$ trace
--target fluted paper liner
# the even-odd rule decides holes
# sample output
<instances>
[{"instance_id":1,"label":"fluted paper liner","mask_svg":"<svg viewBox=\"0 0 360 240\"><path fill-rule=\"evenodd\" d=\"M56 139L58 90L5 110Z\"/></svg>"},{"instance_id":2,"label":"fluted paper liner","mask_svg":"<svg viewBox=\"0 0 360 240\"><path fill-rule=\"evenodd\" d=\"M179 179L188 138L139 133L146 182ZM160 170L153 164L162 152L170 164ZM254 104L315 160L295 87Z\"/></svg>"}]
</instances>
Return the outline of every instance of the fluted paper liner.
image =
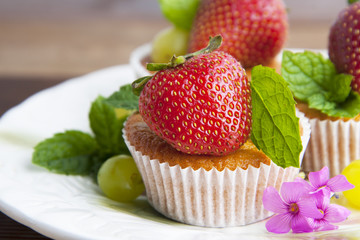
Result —
<instances>
[{"instance_id":1,"label":"fluted paper liner","mask_svg":"<svg viewBox=\"0 0 360 240\"><path fill-rule=\"evenodd\" d=\"M360 123L353 120L347 121L337 120L337 121L313 119L310 119L311 131L311 137L306 151L304 156L303 165L303 169L306 171L318 171L325 166L328 166L330 171L330 175L333 176L340 174L345 167L352 161L360 158Z\"/></svg>"},{"instance_id":2,"label":"fluted paper liner","mask_svg":"<svg viewBox=\"0 0 360 240\"><path fill-rule=\"evenodd\" d=\"M169 218L187 224L210 227L224 227L246 225L269 217L272 213L264 209L262 202L262 198L264 189L269 186L273 186L279 190L282 183L288 181L293 181L299 172L299 168L289 167L284 169L275 165L272 161L270 165L262 164L257 168L251 166L246 170L239 168L233 171L228 169L221 171L214 169L207 171L201 168L195 171L190 167L183 169L178 165L170 167L168 163L161 163L156 159L152 159L138 151L130 143L127 139L125 129L124 131L124 139L138 167L144 182L149 203L160 213ZM302 116L300 119L303 129L302 144L303 142L303 150L300 155L300 162L302 158L310 136L310 127L307 119Z\"/></svg>"}]
</instances>

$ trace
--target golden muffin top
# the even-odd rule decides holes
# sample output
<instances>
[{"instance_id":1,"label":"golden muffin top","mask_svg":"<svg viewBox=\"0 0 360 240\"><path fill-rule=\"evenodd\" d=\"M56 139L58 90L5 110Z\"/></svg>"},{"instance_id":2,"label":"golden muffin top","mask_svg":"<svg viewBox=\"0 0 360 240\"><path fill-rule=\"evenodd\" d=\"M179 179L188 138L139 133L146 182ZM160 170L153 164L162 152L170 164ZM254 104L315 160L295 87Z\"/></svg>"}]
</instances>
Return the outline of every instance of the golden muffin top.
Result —
<instances>
[{"instance_id":1,"label":"golden muffin top","mask_svg":"<svg viewBox=\"0 0 360 240\"><path fill-rule=\"evenodd\" d=\"M238 167L246 170L250 165L259 169L261 162L269 166L271 161L262 151L257 149L250 139L241 147L236 151L227 155L221 156L197 155L191 155L184 153L178 151L151 131L150 129L142 119L141 114L134 114L128 118L125 126L126 134L128 141L134 146L136 150L142 152L143 155L148 155L152 159L157 159L161 162L167 162L171 166L179 165L182 168L190 167L195 170L202 168L208 171L214 168L222 172L226 167L230 170L234 170Z\"/></svg>"}]
</instances>

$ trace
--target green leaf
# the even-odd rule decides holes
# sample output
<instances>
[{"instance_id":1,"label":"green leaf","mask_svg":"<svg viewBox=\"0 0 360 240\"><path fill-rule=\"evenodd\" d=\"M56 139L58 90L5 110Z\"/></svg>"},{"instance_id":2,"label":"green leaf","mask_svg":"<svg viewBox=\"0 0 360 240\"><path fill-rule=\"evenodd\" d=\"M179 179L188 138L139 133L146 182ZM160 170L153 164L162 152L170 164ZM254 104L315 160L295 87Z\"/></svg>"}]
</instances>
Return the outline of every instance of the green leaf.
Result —
<instances>
[{"instance_id":1,"label":"green leaf","mask_svg":"<svg viewBox=\"0 0 360 240\"><path fill-rule=\"evenodd\" d=\"M126 146L122 137L122 131L124 122L129 115L138 109L138 97L133 94L131 85L129 84L122 87L108 98L100 96L92 103L89 115L90 125L94 133L95 138L88 134L73 130L57 134L52 137L41 142L36 146L33 155L32 162L55 172L65 174L88 175L96 177L98 170L103 162L110 157L120 154L130 154Z\"/></svg>"},{"instance_id":2,"label":"green leaf","mask_svg":"<svg viewBox=\"0 0 360 240\"><path fill-rule=\"evenodd\" d=\"M281 72L283 77L289 84L289 88L293 93L296 98L305 102L308 97L318 93L326 93L325 89L331 82L332 77L334 76L336 72L335 68L331 62L323 57L321 54L316 54L312 52L306 51L302 53L293 53L289 51L283 51L282 67Z\"/></svg>"},{"instance_id":3,"label":"green leaf","mask_svg":"<svg viewBox=\"0 0 360 240\"><path fill-rule=\"evenodd\" d=\"M344 74L337 74L332 78L332 82L328 85L327 89L329 93L328 100L332 102L339 103L346 101L351 91L351 84L353 77L352 75Z\"/></svg>"},{"instance_id":4,"label":"green leaf","mask_svg":"<svg viewBox=\"0 0 360 240\"><path fill-rule=\"evenodd\" d=\"M124 122L126 119L133 111L122 108L115 108L107 102L105 98L100 96L92 103L89 115L90 126L95 135L96 141L100 147L100 150L105 154L110 154L114 155L121 154L129 154L129 152L122 137L122 131Z\"/></svg>"},{"instance_id":5,"label":"green leaf","mask_svg":"<svg viewBox=\"0 0 360 240\"><path fill-rule=\"evenodd\" d=\"M251 139L256 146L260 149L276 164L284 168L291 166L299 167L299 158L302 148L302 144L299 129L299 120L296 116L295 111L295 103L293 96L284 79L271 68L261 66L257 66L252 69L251 75L252 77L251 84L253 113L252 118L253 122L252 127Z\"/></svg>"},{"instance_id":6,"label":"green leaf","mask_svg":"<svg viewBox=\"0 0 360 240\"><path fill-rule=\"evenodd\" d=\"M350 5L354 3L360 1L358 0L348 0L348 4Z\"/></svg>"},{"instance_id":7,"label":"green leaf","mask_svg":"<svg viewBox=\"0 0 360 240\"><path fill-rule=\"evenodd\" d=\"M356 116L360 111L357 110L356 102L356 98L351 97L351 83L353 76L346 74L338 74L333 63L329 59L325 59L321 54L317 54L309 51L305 51L301 53L293 53L289 51L284 51L282 62L282 75L289 84L289 87L297 99L307 102L310 108L316 109L330 116L339 117L347 117L351 118Z\"/></svg>"},{"instance_id":8,"label":"green leaf","mask_svg":"<svg viewBox=\"0 0 360 240\"><path fill-rule=\"evenodd\" d=\"M37 165L44 167L53 172L65 174L88 175L92 170L94 162L93 161L93 156L98 149L96 142L91 135L78 131L72 130L56 134L51 138L46 139L35 146L32 158L32 162Z\"/></svg>"},{"instance_id":9,"label":"green leaf","mask_svg":"<svg viewBox=\"0 0 360 240\"><path fill-rule=\"evenodd\" d=\"M360 95L352 90L347 99L343 102L339 104L332 103L325 100L323 96L317 96L311 97L315 99L311 99L309 106L311 108L319 109L320 107L322 110L322 112L330 116L341 116L347 118L352 118L360 113Z\"/></svg>"},{"instance_id":10,"label":"green leaf","mask_svg":"<svg viewBox=\"0 0 360 240\"><path fill-rule=\"evenodd\" d=\"M134 110L138 110L138 105L139 97L134 94L132 88L131 84L127 84L127 85L122 86L119 91L115 92L109 97L105 100L106 102L115 108L121 108L134 111Z\"/></svg>"}]
</instances>

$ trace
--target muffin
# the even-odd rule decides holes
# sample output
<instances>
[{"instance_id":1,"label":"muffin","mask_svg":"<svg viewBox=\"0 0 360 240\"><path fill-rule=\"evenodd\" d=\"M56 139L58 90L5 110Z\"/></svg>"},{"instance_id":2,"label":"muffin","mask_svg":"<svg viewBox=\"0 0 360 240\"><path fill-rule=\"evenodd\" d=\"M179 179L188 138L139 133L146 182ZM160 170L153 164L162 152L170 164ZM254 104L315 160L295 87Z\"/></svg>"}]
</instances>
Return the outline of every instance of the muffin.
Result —
<instances>
[{"instance_id":1,"label":"muffin","mask_svg":"<svg viewBox=\"0 0 360 240\"><path fill-rule=\"evenodd\" d=\"M260 140L255 137L259 133L265 137L259 141L267 142L271 127L295 133L296 137L291 139L297 143L292 152L297 152L296 158L300 163L310 135L310 128L307 119L300 114L300 125L295 115L295 102L286 84L273 69L260 66L253 70L251 86L244 69L232 56L223 52L215 51L210 53L206 52L192 57L182 64L161 70L151 77L144 80L148 83L138 85L144 86L139 99L139 114L133 115L127 119L123 132L125 142L135 160L143 179L149 203L159 212L169 218L180 222L198 226L215 227L241 226L262 220L272 215L262 206L262 193L267 186L274 186L278 190L283 182L294 180L300 169L295 167L280 167L262 151L258 150L249 138L251 122L254 121L252 128L268 123L269 128L261 128L252 133L256 142ZM281 126L266 122L276 120L262 119L262 113L276 107L276 115L283 119ZM256 98L250 96L251 89L256 89L257 95L253 96L269 100L262 92L276 97L275 101L281 101L280 106L275 102L256 106ZM267 80L275 89L263 88L263 80ZM287 147L273 142L280 150ZM270 141L277 141L275 135L270 136ZM270 144L270 150L276 152L274 146ZM288 161L284 155L280 153L282 160ZM275 158L280 156L269 154ZM238 144L244 140L244 145ZM136 81L134 87L140 82ZM255 87L260 85L260 89ZM288 112L285 117L284 112ZM297 162L294 166L299 166Z\"/></svg>"},{"instance_id":2,"label":"muffin","mask_svg":"<svg viewBox=\"0 0 360 240\"><path fill-rule=\"evenodd\" d=\"M345 167L352 161L360 158L360 113L353 118L348 118L332 117L323 113L318 110L309 108L308 104L298 100L297 107L306 117L310 119L311 133L311 137L306 151L304 156L302 169L306 172L315 171L319 171L325 166L329 166L330 175L333 176L340 174Z\"/></svg>"},{"instance_id":3,"label":"muffin","mask_svg":"<svg viewBox=\"0 0 360 240\"><path fill-rule=\"evenodd\" d=\"M265 219L271 215L262 205L262 193L266 187L272 186L279 190L282 182L291 181L297 176L303 155L310 136L309 121L302 115L295 116L295 101L285 81L271 67L257 66L252 69L251 83L249 74L236 59L228 53L218 50L222 43L221 34L210 39L207 47L199 51L172 59L169 63L148 65L147 69L158 70L153 76L143 77L133 82L134 92L139 94L139 113L128 118L123 131L124 140L138 167L144 182L149 203L159 212L168 218L187 224L209 227L224 227L245 225ZM138 66L144 66L146 61L142 61ZM140 59L147 56L140 53Z\"/></svg>"},{"instance_id":4,"label":"muffin","mask_svg":"<svg viewBox=\"0 0 360 240\"><path fill-rule=\"evenodd\" d=\"M123 131L125 142L135 160L143 179L146 189L146 194L149 202L158 212L171 219L188 224L209 227L225 227L247 225L264 219L272 215L262 206L262 193L266 187L272 186L279 190L282 183L292 181L299 174L299 169L294 167L283 168L276 165L260 149L259 151L249 139L239 150L224 156L190 155L178 151L154 133L150 129L139 114L134 114L128 118ZM305 150L310 136L310 127L307 119L299 112L303 149L300 155L301 160Z\"/></svg>"}]
</instances>

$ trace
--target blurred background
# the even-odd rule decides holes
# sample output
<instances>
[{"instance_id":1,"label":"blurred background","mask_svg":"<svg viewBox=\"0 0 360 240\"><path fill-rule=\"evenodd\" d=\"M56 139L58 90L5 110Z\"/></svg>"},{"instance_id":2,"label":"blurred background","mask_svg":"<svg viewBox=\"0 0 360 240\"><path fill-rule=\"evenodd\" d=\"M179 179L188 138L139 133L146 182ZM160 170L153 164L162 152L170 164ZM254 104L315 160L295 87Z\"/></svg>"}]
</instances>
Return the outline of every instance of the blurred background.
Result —
<instances>
[{"instance_id":1,"label":"blurred background","mask_svg":"<svg viewBox=\"0 0 360 240\"><path fill-rule=\"evenodd\" d=\"M161 14L157 0L0 0L0 117L5 111L21 102L29 96L42 89L49 87L73 77L79 76L106 67L128 63L129 55L136 47L148 42L162 29L170 25ZM341 9L346 6L346 0L284 0L289 12L290 31L286 47L295 48L326 48L329 28ZM19 224L0 213L0 239L46 239L46 238Z\"/></svg>"},{"instance_id":2,"label":"blurred background","mask_svg":"<svg viewBox=\"0 0 360 240\"><path fill-rule=\"evenodd\" d=\"M128 63L128 58L131 51L138 46L151 40L158 31L170 25L162 16L156 0L4 0L0 0L0 78L6 77L37 78L48 80L52 78L65 78L81 75L102 68L115 65ZM306 48L326 48L328 29L340 10L346 5L346 0L284 0L289 10L290 32L287 47Z\"/></svg>"}]
</instances>

